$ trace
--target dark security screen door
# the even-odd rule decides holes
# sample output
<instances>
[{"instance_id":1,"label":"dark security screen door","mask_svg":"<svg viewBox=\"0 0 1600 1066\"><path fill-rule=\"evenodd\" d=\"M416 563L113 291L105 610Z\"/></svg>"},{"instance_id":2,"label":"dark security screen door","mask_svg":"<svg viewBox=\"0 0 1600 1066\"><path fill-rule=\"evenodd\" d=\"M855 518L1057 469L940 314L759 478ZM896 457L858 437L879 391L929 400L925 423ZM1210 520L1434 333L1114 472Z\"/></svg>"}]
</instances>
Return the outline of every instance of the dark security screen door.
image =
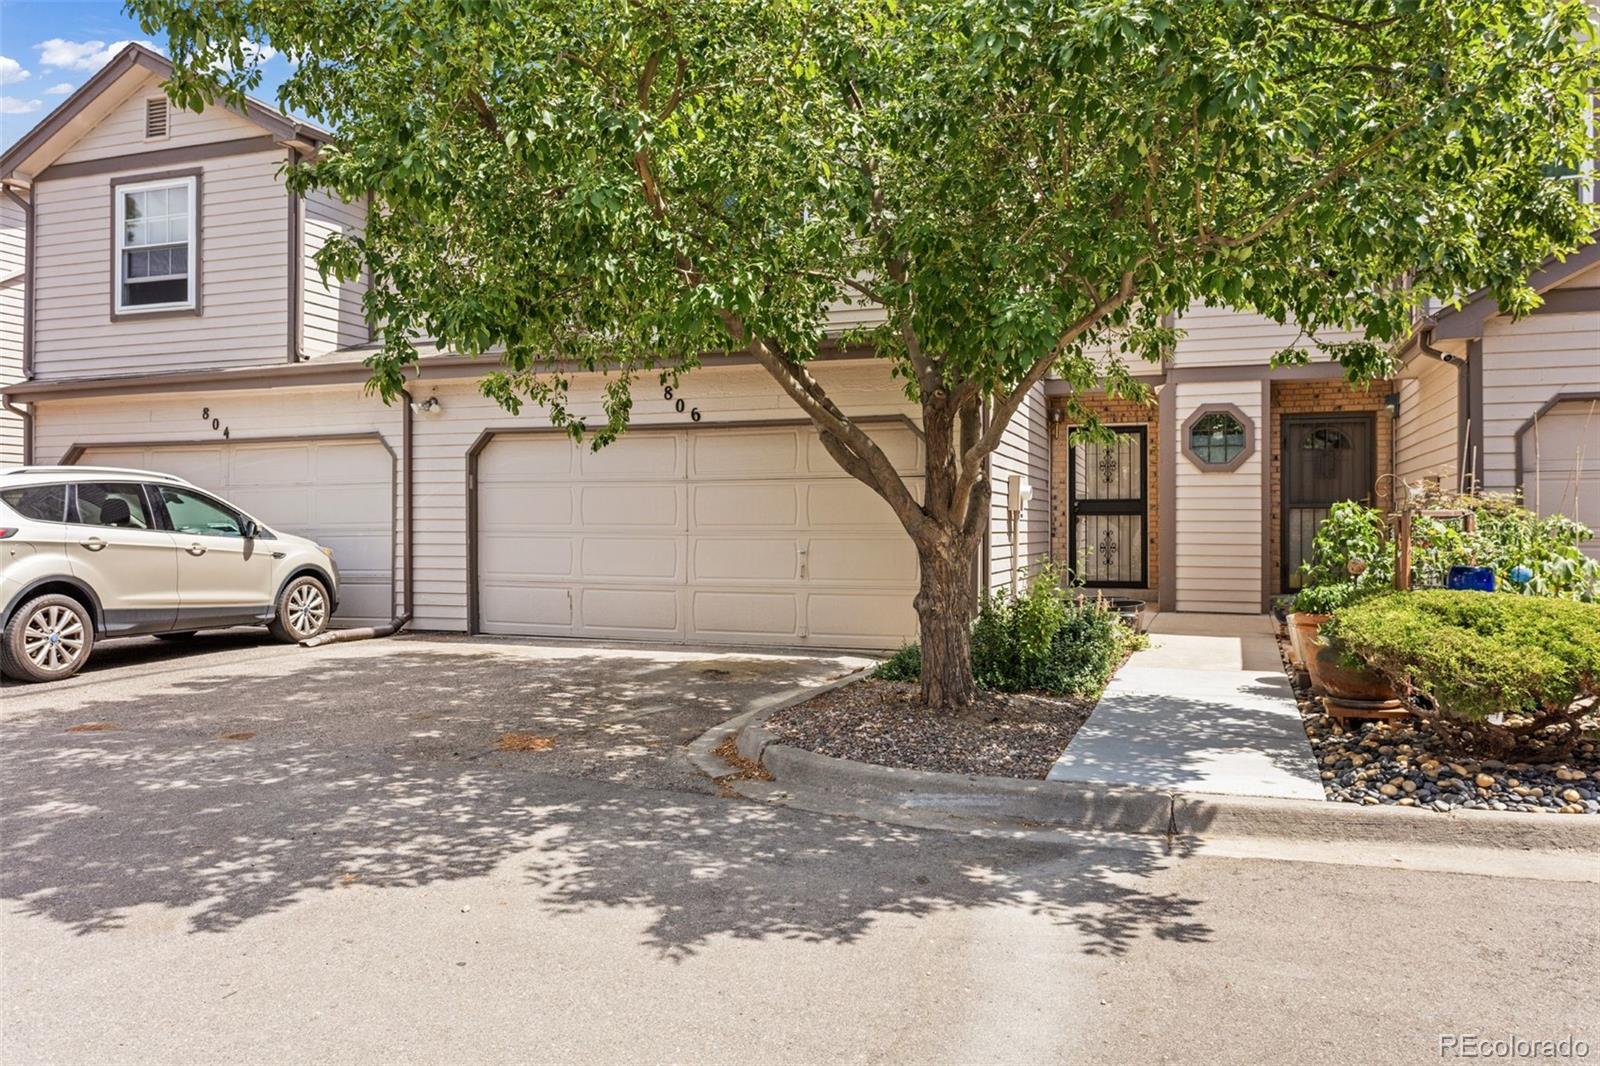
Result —
<instances>
[{"instance_id":1,"label":"dark security screen door","mask_svg":"<svg viewBox=\"0 0 1600 1066\"><path fill-rule=\"evenodd\" d=\"M1284 417L1283 424L1282 463L1282 588L1289 592L1301 587L1301 564L1310 557L1316 528L1334 503L1351 499L1371 504L1375 474L1374 420L1370 414Z\"/></svg>"},{"instance_id":2,"label":"dark security screen door","mask_svg":"<svg viewBox=\"0 0 1600 1066\"><path fill-rule=\"evenodd\" d=\"M1069 505L1070 509L1069 568L1074 577L1089 587L1144 587L1147 583L1147 496L1146 431L1144 427L1114 429L1114 443L1085 442L1072 445L1069 468Z\"/></svg>"}]
</instances>

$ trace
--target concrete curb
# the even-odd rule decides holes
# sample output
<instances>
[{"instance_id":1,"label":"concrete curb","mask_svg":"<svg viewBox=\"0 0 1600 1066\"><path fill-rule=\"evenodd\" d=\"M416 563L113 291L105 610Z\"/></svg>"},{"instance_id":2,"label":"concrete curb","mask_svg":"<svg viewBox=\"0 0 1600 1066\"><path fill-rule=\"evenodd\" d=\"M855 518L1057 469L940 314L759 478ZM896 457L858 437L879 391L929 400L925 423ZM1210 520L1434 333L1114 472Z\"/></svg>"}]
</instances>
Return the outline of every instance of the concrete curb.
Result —
<instances>
[{"instance_id":1,"label":"concrete curb","mask_svg":"<svg viewBox=\"0 0 1600 1066\"><path fill-rule=\"evenodd\" d=\"M764 720L778 711L868 676L877 664L871 664L815 687L791 693L784 693L758 701L744 712L711 728L685 747L690 762L706 776L716 779L733 772L733 768L712 753L730 737L737 735L737 750L741 756L753 762L760 762L765 747L776 740L776 735L765 727Z\"/></svg>"},{"instance_id":2,"label":"concrete curb","mask_svg":"<svg viewBox=\"0 0 1600 1066\"><path fill-rule=\"evenodd\" d=\"M693 748L715 734L701 769L716 778L731 770L708 752L737 730L739 754L764 765L779 786L839 797L838 814L859 813L865 800L875 809L914 815L938 814L952 818L1013 821L1029 826L1183 837L1196 840L1262 838L1315 843L1354 843L1600 854L1600 817L1589 815L1543 815L1482 811L1437 812L1312 800L1215 795L1130 787L941 773L884 767L821 755L781 743L763 723L769 714L866 675L864 671L748 712L708 732Z\"/></svg>"}]
</instances>

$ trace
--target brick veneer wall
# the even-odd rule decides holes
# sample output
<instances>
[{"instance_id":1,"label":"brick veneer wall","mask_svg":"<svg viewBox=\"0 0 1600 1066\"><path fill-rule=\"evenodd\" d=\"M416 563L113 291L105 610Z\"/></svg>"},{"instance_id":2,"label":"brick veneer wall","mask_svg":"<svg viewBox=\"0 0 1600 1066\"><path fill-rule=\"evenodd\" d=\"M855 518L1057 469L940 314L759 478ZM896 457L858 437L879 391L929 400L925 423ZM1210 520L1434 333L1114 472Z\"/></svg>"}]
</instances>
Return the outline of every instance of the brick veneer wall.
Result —
<instances>
[{"instance_id":1,"label":"brick veneer wall","mask_svg":"<svg viewBox=\"0 0 1600 1066\"><path fill-rule=\"evenodd\" d=\"M1286 415L1373 412L1375 440L1374 470L1378 484L1371 487L1377 506L1386 512L1390 509L1390 491L1384 475L1392 471L1392 420L1385 410L1384 397L1395 388L1390 381L1376 381L1361 387L1353 386L1341 380L1273 382L1271 395L1270 438L1271 588L1275 594L1280 591L1282 564L1282 417Z\"/></svg>"},{"instance_id":2,"label":"brick veneer wall","mask_svg":"<svg viewBox=\"0 0 1600 1066\"><path fill-rule=\"evenodd\" d=\"M1157 430L1157 406L1153 403L1147 406L1129 400L1098 395L1087 395L1079 398L1080 405L1094 413L1106 426L1147 426L1146 480L1148 501L1147 539L1148 561L1146 590L1152 592L1158 588L1159 548L1158 478L1160 442ZM1069 562L1069 436L1074 423L1056 420L1055 411L1066 411L1064 398L1052 397L1050 401L1051 423L1051 560L1064 571ZM1071 418L1070 414L1062 414L1061 419Z\"/></svg>"}]
</instances>

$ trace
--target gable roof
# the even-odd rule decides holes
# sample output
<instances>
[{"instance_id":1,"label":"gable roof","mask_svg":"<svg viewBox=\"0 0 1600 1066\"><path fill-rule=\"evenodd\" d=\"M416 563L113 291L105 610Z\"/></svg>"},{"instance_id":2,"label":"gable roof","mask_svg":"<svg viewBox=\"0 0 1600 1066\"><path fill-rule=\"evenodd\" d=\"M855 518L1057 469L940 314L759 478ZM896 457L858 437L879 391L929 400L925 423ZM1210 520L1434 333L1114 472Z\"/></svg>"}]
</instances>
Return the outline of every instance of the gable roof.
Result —
<instances>
[{"instance_id":1,"label":"gable roof","mask_svg":"<svg viewBox=\"0 0 1600 1066\"><path fill-rule=\"evenodd\" d=\"M1433 315L1433 341L1469 339L1476 339L1482 336L1486 322L1500 313L1498 303L1486 288L1473 293L1460 307L1444 308ZM1550 257L1528 278L1529 286L1542 295L1569 279L1600 263L1600 230L1592 234L1592 241L1564 258Z\"/></svg>"},{"instance_id":2,"label":"gable roof","mask_svg":"<svg viewBox=\"0 0 1600 1066\"><path fill-rule=\"evenodd\" d=\"M21 174L31 178L66 150L152 73L167 79L174 71L169 59L140 44L129 44L0 156L0 180ZM243 110L227 105L280 141L301 141L317 145L332 141L332 134L318 126L292 118L259 100L247 97Z\"/></svg>"}]
</instances>

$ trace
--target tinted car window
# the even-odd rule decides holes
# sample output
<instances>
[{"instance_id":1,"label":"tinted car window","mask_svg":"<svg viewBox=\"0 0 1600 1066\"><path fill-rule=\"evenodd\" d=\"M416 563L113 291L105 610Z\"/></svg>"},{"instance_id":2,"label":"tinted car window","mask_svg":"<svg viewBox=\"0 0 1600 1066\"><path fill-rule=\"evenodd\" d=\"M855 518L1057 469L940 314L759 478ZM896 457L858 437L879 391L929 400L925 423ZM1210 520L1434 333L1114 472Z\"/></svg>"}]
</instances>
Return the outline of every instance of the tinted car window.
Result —
<instances>
[{"instance_id":1,"label":"tinted car window","mask_svg":"<svg viewBox=\"0 0 1600 1066\"><path fill-rule=\"evenodd\" d=\"M127 528L150 529L154 527L147 509L141 487L134 483L81 483L76 486L77 520L80 524Z\"/></svg>"},{"instance_id":2,"label":"tinted car window","mask_svg":"<svg viewBox=\"0 0 1600 1066\"><path fill-rule=\"evenodd\" d=\"M242 522L238 513L205 496L190 491L164 486L153 486L165 509L172 529L182 533L222 536L242 536Z\"/></svg>"},{"instance_id":3,"label":"tinted car window","mask_svg":"<svg viewBox=\"0 0 1600 1066\"><path fill-rule=\"evenodd\" d=\"M64 521L66 508L66 487L62 485L38 485L0 491L0 498L13 510L23 517L34 520L58 522Z\"/></svg>"}]
</instances>

